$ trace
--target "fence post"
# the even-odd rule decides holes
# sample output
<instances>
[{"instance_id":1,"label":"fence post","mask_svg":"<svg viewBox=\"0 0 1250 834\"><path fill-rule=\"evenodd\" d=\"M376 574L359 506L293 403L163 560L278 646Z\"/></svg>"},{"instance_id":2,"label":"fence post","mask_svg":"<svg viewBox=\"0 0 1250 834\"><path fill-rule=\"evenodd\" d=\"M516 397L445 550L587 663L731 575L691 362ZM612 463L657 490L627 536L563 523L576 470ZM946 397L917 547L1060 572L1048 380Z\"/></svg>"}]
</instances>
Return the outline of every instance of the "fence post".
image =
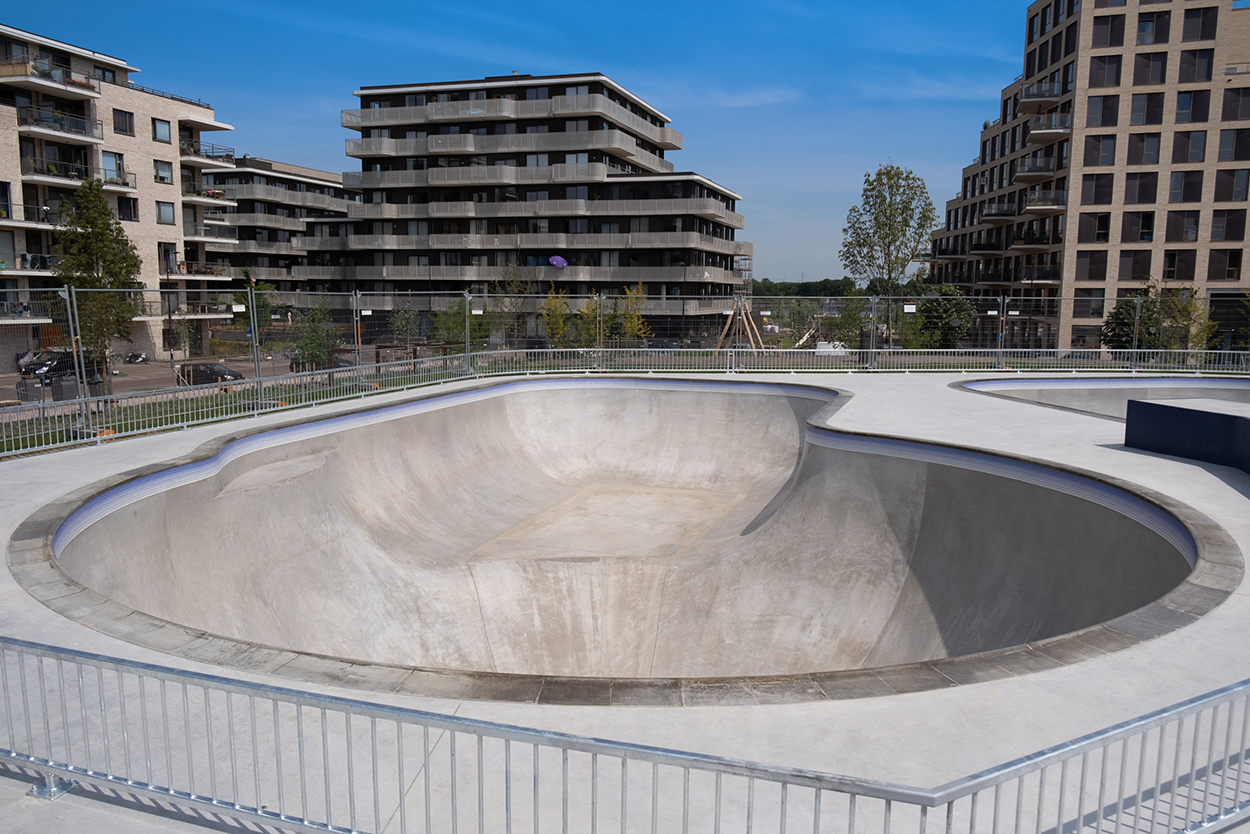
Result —
<instances>
[{"instance_id":1,"label":"fence post","mask_svg":"<svg viewBox=\"0 0 1250 834\"><path fill-rule=\"evenodd\" d=\"M467 290L464 291L465 303L464 345L465 349L465 365L464 370L465 376L470 376L472 371L471 358L470 324L471 312L471 293Z\"/></svg>"},{"instance_id":2,"label":"fence post","mask_svg":"<svg viewBox=\"0 0 1250 834\"><path fill-rule=\"evenodd\" d=\"M875 295L871 297L870 310L871 323L870 328L870 348L867 366L869 370L875 370L877 366L877 358L876 353L878 346L878 306L879 298Z\"/></svg>"},{"instance_id":3,"label":"fence post","mask_svg":"<svg viewBox=\"0 0 1250 834\"><path fill-rule=\"evenodd\" d=\"M255 378L254 388L255 392L255 399L253 410L254 414L259 414L263 397L262 364L259 343L259 321L256 310L256 302L255 279L248 281L247 294L247 302L252 334L252 348Z\"/></svg>"},{"instance_id":4,"label":"fence post","mask_svg":"<svg viewBox=\"0 0 1250 834\"><path fill-rule=\"evenodd\" d=\"M1135 316L1133 338L1133 345L1131 363L1131 369L1135 374L1139 368L1139 337L1140 323L1143 299L1140 296L1135 299Z\"/></svg>"},{"instance_id":5,"label":"fence post","mask_svg":"<svg viewBox=\"0 0 1250 834\"><path fill-rule=\"evenodd\" d=\"M729 374L733 373L735 366L734 348L729 348L726 352L726 373Z\"/></svg>"},{"instance_id":6,"label":"fence post","mask_svg":"<svg viewBox=\"0 0 1250 834\"><path fill-rule=\"evenodd\" d=\"M1007 311L1007 300L1005 296L1000 296L998 339L997 342L997 368L1000 370L1004 369L1004 347L1006 327Z\"/></svg>"}]
</instances>

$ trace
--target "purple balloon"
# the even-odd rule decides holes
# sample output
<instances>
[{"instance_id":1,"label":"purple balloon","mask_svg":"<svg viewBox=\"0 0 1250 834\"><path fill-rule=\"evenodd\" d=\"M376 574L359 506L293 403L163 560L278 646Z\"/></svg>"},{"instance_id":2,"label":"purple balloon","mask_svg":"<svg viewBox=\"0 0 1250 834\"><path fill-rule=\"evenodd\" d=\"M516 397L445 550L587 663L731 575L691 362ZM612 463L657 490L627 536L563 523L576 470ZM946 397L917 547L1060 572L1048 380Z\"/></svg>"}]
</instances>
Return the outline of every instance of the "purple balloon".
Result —
<instances>
[{"instance_id":1,"label":"purple balloon","mask_svg":"<svg viewBox=\"0 0 1250 834\"><path fill-rule=\"evenodd\" d=\"M549 259L549 263L553 266L559 269L565 269L568 265L567 261L563 258L559 256L554 256Z\"/></svg>"}]
</instances>

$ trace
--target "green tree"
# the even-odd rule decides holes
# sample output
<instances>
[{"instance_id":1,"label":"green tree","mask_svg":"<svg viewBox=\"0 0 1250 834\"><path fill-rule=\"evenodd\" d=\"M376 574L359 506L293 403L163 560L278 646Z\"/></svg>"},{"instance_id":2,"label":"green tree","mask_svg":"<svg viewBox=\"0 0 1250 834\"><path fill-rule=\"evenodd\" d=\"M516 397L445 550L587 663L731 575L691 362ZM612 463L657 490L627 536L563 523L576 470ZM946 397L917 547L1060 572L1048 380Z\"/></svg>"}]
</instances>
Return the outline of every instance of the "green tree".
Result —
<instances>
[{"instance_id":1,"label":"green tree","mask_svg":"<svg viewBox=\"0 0 1250 834\"><path fill-rule=\"evenodd\" d=\"M602 297L597 295L588 297L581 306L576 315L574 342L578 347L587 348L599 346L600 336L599 330L602 305Z\"/></svg>"},{"instance_id":2,"label":"green tree","mask_svg":"<svg viewBox=\"0 0 1250 834\"><path fill-rule=\"evenodd\" d=\"M620 330L621 338L625 340L642 340L653 338L654 334L642 314L646 300L646 292L640 280L636 287L625 287L625 300L620 313Z\"/></svg>"},{"instance_id":3,"label":"green tree","mask_svg":"<svg viewBox=\"0 0 1250 834\"><path fill-rule=\"evenodd\" d=\"M819 330L822 340L839 343L851 350L859 349L861 335L865 327L870 325L869 299L862 297L851 297L839 300L834 307L833 311L819 318Z\"/></svg>"},{"instance_id":4,"label":"green tree","mask_svg":"<svg viewBox=\"0 0 1250 834\"><path fill-rule=\"evenodd\" d=\"M328 328L324 326L331 323L330 311L323 300L317 306L296 312L294 318L295 337L294 346L296 370L328 368L330 366L332 351L344 344L341 335L332 327Z\"/></svg>"},{"instance_id":5,"label":"green tree","mask_svg":"<svg viewBox=\"0 0 1250 834\"><path fill-rule=\"evenodd\" d=\"M277 288L274 283L257 281L252 278L250 267L243 267L242 272L243 279L254 289L255 307L254 311L257 324L256 343L261 346L265 340L266 329L271 323L274 306L270 294L276 292ZM233 292L232 297L233 304L247 306L249 294L247 290ZM248 312L236 313L236 319L241 319L245 322L250 322L250 316Z\"/></svg>"},{"instance_id":6,"label":"green tree","mask_svg":"<svg viewBox=\"0 0 1250 834\"><path fill-rule=\"evenodd\" d=\"M446 309L436 312L433 323L436 340L446 343L454 343L462 345L465 339L465 324L466 300L463 296L447 304ZM490 324L484 314L470 317L470 338L474 344L485 344L490 338Z\"/></svg>"},{"instance_id":7,"label":"green tree","mask_svg":"<svg viewBox=\"0 0 1250 834\"><path fill-rule=\"evenodd\" d=\"M1101 342L1105 347L1115 350L1131 350L1136 342L1138 349L1151 350L1165 349L1168 337L1163 324L1161 309L1157 297L1152 296L1150 288L1132 290L1128 296L1120 298L1105 320L1101 332Z\"/></svg>"},{"instance_id":8,"label":"green tree","mask_svg":"<svg viewBox=\"0 0 1250 834\"><path fill-rule=\"evenodd\" d=\"M57 276L64 283L84 292L76 293L79 335L85 348L103 359L106 380L111 394L111 375L109 367L109 350L113 340L132 341L132 321L142 311L141 296L132 290L142 289L138 279L143 262L108 205L99 180L82 183L73 201L62 200L59 215L63 228L58 234Z\"/></svg>"},{"instance_id":9,"label":"green tree","mask_svg":"<svg viewBox=\"0 0 1250 834\"><path fill-rule=\"evenodd\" d=\"M503 266L501 280L493 283L490 290L490 325L502 331L506 346L514 346L527 334L529 315L529 298L536 292L538 269L530 267L522 267L514 263Z\"/></svg>"},{"instance_id":10,"label":"green tree","mask_svg":"<svg viewBox=\"0 0 1250 834\"><path fill-rule=\"evenodd\" d=\"M925 298L918 303L916 317L919 321L919 328L924 342L923 346L928 348L951 349L958 348L961 341L965 338L975 319L976 310L972 303L953 287L939 285L928 288L928 292L938 294L937 298Z\"/></svg>"},{"instance_id":11,"label":"green tree","mask_svg":"<svg viewBox=\"0 0 1250 834\"><path fill-rule=\"evenodd\" d=\"M756 297L794 297L815 298L824 297L828 298L852 296L862 293L854 279L848 278L836 279L825 279L818 281L785 281L775 282L767 278L754 281L751 294Z\"/></svg>"},{"instance_id":12,"label":"green tree","mask_svg":"<svg viewBox=\"0 0 1250 834\"><path fill-rule=\"evenodd\" d=\"M936 212L923 180L911 171L891 164L880 167L875 175L866 173L861 203L849 210L839 255L845 268L875 295L891 298L901 295L916 253L929 239L937 220ZM891 320L892 304L887 301L887 323Z\"/></svg>"},{"instance_id":13,"label":"green tree","mask_svg":"<svg viewBox=\"0 0 1250 834\"><path fill-rule=\"evenodd\" d=\"M392 311L390 323L393 335L397 338L403 338L406 348L410 349L413 338L421 334L421 317L420 312L407 303L396 308Z\"/></svg>"},{"instance_id":14,"label":"green tree","mask_svg":"<svg viewBox=\"0 0 1250 834\"><path fill-rule=\"evenodd\" d=\"M570 313L564 290L557 290L553 282L544 302L539 310L539 315L543 323L547 338L551 345L556 348L568 347L574 335L573 329L570 325Z\"/></svg>"}]
</instances>

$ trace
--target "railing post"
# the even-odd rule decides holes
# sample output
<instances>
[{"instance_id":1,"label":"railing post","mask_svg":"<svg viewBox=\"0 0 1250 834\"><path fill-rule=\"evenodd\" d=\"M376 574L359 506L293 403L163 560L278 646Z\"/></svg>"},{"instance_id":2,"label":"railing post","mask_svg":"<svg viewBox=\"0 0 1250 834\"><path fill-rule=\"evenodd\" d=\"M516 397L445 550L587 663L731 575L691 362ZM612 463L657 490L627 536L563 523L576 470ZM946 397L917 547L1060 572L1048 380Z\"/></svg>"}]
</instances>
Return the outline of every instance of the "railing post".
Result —
<instances>
[{"instance_id":1,"label":"railing post","mask_svg":"<svg viewBox=\"0 0 1250 834\"><path fill-rule=\"evenodd\" d=\"M879 299L876 295L871 298L870 309L871 322L870 329L870 348L867 366L868 370L875 370L877 367L878 329L878 305Z\"/></svg>"},{"instance_id":2,"label":"railing post","mask_svg":"<svg viewBox=\"0 0 1250 834\"><path fill-rule=\"evenodd\" d=\"M465 361L464 372L466 377L472 375L471 354L470 327L471 307L471 293L467 290L464 291L465 303L465 325L464 335Z\"/></svg>"},{"instance_id":3,"label":"railing post","mask_svg":"<svg viewBox=\"0 0 1250 834\"><path fill-rule=\"evenodd\" d=\"M1141 315L1143 299L1139 296L1134 299L1135 303L1135 314L1133 338L1133 346L1131 358L1131 369L1135 374L1139 368L1139 335Z\"/></svg>"},{"instance_id":4,"label":"railing post","mask_svg":"<svg viewBox=\"0 0 1250 834\"><path fill-rule=\"evenodd\" d=\"M262 365L260 356L258 319L256 311L256 302L255 279L251 279L247 285L249 318L251 324L254 371L256 380L255 391L254 414L259 414L263 397Z\"/></svg>"},{"instance_id":5,"label":"railing post","mask_svg":"<svg viewBox=\"0 0 1250 834\"><path fill-rule=\"evenodd\" d=\"M1007 309L1007 300L1005 296L1000 296L998 339L997 342L997 357L996 359L997 369L1002 370L1004 367L1004 347L1006 327Z\"/></svg>"},{"instance_id":6,"label":"railing post","mask_svg":"<svg viewBox=\"0 0 1250 834\"><path fill-rule=\"evenodd\" d=\"M42 780L28 791L26 795L35 798L52 801L80 786L77 781L60 778L51 772L41 772Z\"/></svg>"}]
</instances>

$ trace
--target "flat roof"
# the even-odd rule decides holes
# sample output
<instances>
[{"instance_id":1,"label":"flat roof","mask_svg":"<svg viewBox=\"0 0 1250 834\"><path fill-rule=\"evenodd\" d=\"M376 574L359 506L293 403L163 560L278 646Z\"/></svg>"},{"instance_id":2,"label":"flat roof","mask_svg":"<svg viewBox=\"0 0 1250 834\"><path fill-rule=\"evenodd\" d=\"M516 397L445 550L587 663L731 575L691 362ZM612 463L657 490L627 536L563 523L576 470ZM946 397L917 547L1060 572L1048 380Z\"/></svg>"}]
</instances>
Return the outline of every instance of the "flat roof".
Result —
<instances>
[{"instance_id":1,"label":"flat roof","mask_svg":"<svg viewBox=\"0 0 1250 834\"><path fill-rule=\"evenodd\" d=\"M125 60L112 56L39 35L0 23L0 34L63 51L129 72L141 72L138 68L129 66Z\"/></svg>"},{"instance_id":2,"label":"flat roof","mask_svg":"<svg viewBox=\"0 0 1250 834\"><path fill-rule=\"evenodd\" d=\"M666 123L671 123L671 119L662 112L602 73L539 76L527 75L496 76L473 80L399 85L365 86L353 93L356 97L383 92L413 92L433 90L523 87L534 86L536 82L555 81L565 82L580 81L593 81L603 83L627 98L647 109Z\"/></svg>"},{"instance_id":3,"label":"flat roof","mask_svg":"<svg viewBox=\"0 0 1250 834\"><path fill-rule=\"evenodd\" d=\"M694 172L674 172L666 174L637 174L609 173L608 181L619 180L626 180L642 182L655 182L697 180L735 200L744 200L741 196L710 179Z\"/></svg>"},{"instance_id":4,"label":"flat roof","mask_svg":"<svg viewBox=\"0 0 1250 834\"><path fill-rule=\"evenodd\" d=\"M350 191L354 189L344 189L341 173L337 174L256 157L241 156L236 158L236 166L228 168L206 168L203 173L222 174L252 172L277 179L288 179L318 185L328 185ZM246 164L250 162L259 162L271 165L297 167L304 173L296 173L278 168L268 168Z\"/></svg>"}]
</instances>

